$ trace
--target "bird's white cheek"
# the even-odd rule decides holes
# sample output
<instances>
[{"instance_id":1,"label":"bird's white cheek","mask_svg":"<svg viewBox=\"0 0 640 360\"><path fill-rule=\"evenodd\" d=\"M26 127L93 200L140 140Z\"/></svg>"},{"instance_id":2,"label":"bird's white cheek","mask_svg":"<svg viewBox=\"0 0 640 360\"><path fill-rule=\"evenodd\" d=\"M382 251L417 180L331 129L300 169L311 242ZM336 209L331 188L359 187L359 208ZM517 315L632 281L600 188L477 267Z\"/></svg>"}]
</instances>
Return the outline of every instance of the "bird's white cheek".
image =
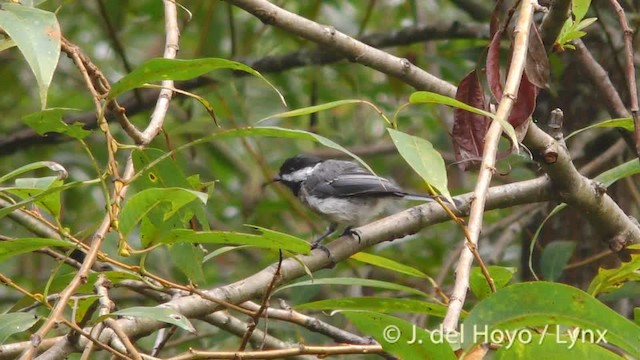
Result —
<instances>
[{"instance_id":1,"label":"bird's white cheek","mask_svg":"<svg viewBox=\"0 0 640 360\"><path fill-rule=\"evenodd\" d=\"M282 180L290 182L300 182L306 180L313 172L318 165L316 165L312 167L303 168L291 173L281 175Z\"/></svg>"}]
</instances>

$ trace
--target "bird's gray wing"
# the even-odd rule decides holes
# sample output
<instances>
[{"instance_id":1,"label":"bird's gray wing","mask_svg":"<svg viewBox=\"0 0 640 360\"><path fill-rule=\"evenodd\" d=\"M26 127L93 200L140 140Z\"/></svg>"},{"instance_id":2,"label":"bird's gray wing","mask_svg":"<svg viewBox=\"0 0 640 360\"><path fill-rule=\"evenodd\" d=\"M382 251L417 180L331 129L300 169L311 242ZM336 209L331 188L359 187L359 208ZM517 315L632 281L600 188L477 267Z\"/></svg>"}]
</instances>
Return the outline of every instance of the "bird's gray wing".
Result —
<instances>
[{"instance_id":1,"label":"bird's gray wing","mask_svg":"<svg viewBox=\"0 0 640 360\"><path fill-rule=\"evenodd\" d=\"M382 196L387 195L402 196L404 193L400 188L388 180L365 172L358 172L356 173L340 174L322 186L327 191L332 193L331 196L339 197L360 196Z\"/></svg>"}]
</instances>

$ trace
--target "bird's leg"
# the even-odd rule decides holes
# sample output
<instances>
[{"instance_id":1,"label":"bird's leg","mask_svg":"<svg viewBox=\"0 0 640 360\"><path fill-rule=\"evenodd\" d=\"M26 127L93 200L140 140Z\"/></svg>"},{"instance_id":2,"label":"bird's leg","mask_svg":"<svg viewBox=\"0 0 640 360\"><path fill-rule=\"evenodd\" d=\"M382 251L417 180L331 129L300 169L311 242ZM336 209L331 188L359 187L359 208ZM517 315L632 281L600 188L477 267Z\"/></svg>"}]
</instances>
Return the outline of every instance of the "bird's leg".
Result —
<instances>
[{"instance_id":1,"label":"bird's leg","mask_svg":"<svg viewBox=\"0 0 640 360\"><path fill-rule=\"evenodd\" d=\"M337 223L332 223L327 227L326 231L314 240L311 245L311 250L318 248L324 251L330 256L329 250L324 246L320 244L323 240L333 233L334 233L338 225Z\"/></svg>"},{"instance_id":2,"label":"bird's leg","mask_svg":"<svg viewBox=\"0 0 640 360\"><path fill-rule=\"evenodd\" d=\"M357 238L359 244L361 241L361 236L359 231L352 228L354 227L351 226L347 226L349 227L346 227L340 236L346 236L348 235Z\"/></svg>"}]
</instances>

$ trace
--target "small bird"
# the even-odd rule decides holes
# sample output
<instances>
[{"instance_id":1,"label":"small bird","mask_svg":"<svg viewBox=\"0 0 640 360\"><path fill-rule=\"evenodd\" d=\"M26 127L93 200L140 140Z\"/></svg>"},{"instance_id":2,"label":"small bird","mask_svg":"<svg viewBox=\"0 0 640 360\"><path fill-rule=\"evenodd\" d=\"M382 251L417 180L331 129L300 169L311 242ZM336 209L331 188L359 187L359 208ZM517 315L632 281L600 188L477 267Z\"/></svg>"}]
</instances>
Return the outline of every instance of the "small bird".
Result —
<instances>
[{"instance_id":1,"label":"small bird","mask_svg":"<svg viewBox=\"0 0 640 360\"><path fill-rule=\"evenodd\" d=\"M386 201L392 199L408 199L426 201L433 201L433 196L413 194L404 191L387 179L374 175L356 162L330 159L324 160L314 156L302 154L285 160L272 182L280 182L287 186L300 201L309 208L331 222L326 231L312 242L311 249L321 247L320 242L336 231L338 225L346 225L343 235L351 234L360 237L352 228L364 224L382 210Z\"/></svg>"}]
</instances>

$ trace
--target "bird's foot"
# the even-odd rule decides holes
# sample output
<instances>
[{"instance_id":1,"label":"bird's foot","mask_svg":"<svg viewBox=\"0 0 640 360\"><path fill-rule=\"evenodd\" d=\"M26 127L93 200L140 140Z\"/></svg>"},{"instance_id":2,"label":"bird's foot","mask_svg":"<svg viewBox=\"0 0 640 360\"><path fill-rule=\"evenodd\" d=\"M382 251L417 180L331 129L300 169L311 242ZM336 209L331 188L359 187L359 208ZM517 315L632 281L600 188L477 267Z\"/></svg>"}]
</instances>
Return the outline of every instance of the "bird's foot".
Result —
<instances>
[{"instance_id":1,"label":"bird's foot","mask_svg":"<svg viewBox=\"0 0 640 360\"><path fill-rule=\"evenodd\" d=\"M358 230L351 227L347 227L340 236L352 236L358 240L358 243L362 242L361 241L361 232Z\"/></svg>"},{"instance_id":2,"label":"bird's foot","mask_svg":"<svg viewBox=\"0 0 640 360\"><path fill-rule=\"evenodd\" d=\"M330 268L334 268L336 264L336 263L330 251L326 246L319 243L312 243L311 246L311 250L319 249L325 253L329 259L329 264L325 267Z\"/></svg>"}]
</instances>

